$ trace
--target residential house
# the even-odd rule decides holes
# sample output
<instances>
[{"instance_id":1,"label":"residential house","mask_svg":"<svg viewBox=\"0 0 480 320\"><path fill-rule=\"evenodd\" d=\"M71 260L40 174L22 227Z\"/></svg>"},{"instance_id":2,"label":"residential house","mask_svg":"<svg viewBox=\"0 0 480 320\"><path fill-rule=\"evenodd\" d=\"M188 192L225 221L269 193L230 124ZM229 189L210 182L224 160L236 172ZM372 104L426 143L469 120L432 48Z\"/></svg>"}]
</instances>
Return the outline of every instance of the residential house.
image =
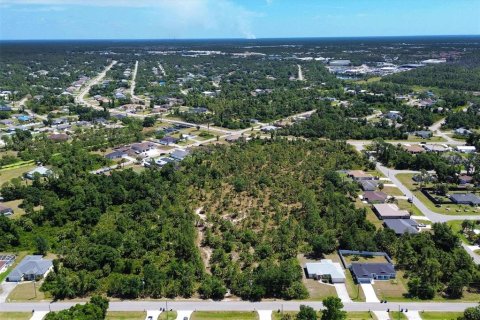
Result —
<instances>
[{"instance_id":1,"label":"residential house","mask_svg":"<svg viewBox=\"0 0 480 320\"><path fill-rule=\"evenodd\" d=\"M402 120L402 117L400 111L396 111L392 110L388 112L385 116L387 119L394 120L399 121L397 120Z\"/></svg>"},{"instance_id":2,"label":"residential house","mask_svg":"<svg viewBox=\"0 0 480 320\"><path fill-rule=\"evenodd\" d=\"M369 203L371 204L376 203L385 203L386 199L387 201L388 196L386 193L379 191L365 191L363 195L363 199Z\"/></svg>"},{"instance_id":3,"label":"residential house","mask_svg":"<svg viewBox=\"0 0 480 320\"><path fill-rule=\"evenodd\" d=\"M10 282L30 281L39 278L45 277L49 271L53 269L53 265L52 260L45 259L40 255L28 255L11 271L6 280Z\"/></svg>"},{"instance_id":4,"label":"residential house","mask_svg":"<svg viewBox=\"0 0 480 320\"><path fill-rule=\"evenodd\" d=\"M278 129L278 127L271 125L267 125L260 128L262 129L259 129L263 132L269 132L274 131Z\"/></svg>"},{"instance_id":5,"label":"residential house","mask_svg":"<svg viewBox=\"0 0 480 320\"><path fill-rule=\"evenodd\" d=\"M413 154L417 154L425 152L425 149L421 147L422 146L415 144L417 145L403 145L403 147L408 153Z\"/></svg>"},{"instance_id":6,"label":"residential house","mask_svg":"<svg viewBox=\"0 0 480 320\"><path fill-rule=\"evenodd\" d=\"M356 181L367 180L375 180L375 177L370 174L363 172L365 171L359 170L350 170L352 171L348 171L348 176L352 178L352 179Z\"/></svg>"},{"instance_id":7,"label":"residential house","mask_svg":"<svg viewBox=\"0 0 480 320\"><path fill-rule=\"evenodd\" d=\"M386 280L395 279L396 273L394 266L390 263L352 263L350 269L354 277L358 283L370 283L374 280Z\"/></svg>"},{"instance_id":8,"label":"residential house","mask_svg":"<svg viewBox=\"0 0 480 320\"><path fill-rule=\"evenodd\" d=\"M12 215L14 213L13 209L2 204L0 204L0 215L9 216L7 215Z\"/></svg>"},{"instance_id":9,"label":"residential house","mask_svg":"<svg viewBox=\"0 0 480 320\"><path fill-rule=\"evenodd\" d=\"M465 128L458 128L454 130L454 134L462 136L467 136L473 133L469 130Z\"/></svg>"},{"instance_id":10,"label":"residential house","mask_svg":"<svg viewBox=\"0 0 480 320\"><path fill-rule=\"evenodd\" d=\"M38 174L39 175L42 177L44 177L49 175L53 172L51 170L45 167L41 166L38 167L26 173L26 178L33 180L34 176Z\"/></svg>"},{"instance_id":11,"label":"residential house","mask_svg":"<svg viewBox=\"0 0 480 320\"><path fill-rule=\"evenodd\" d=\"M105 155L105 158L112 160L119 159L128 156L131 151L132 153L134 152L129 149L131 148L124 147L122 148L118 148L112 151L112 152Z\"/></svg>"},{"instance_id":12,"label":"residential house","mask_svg":"<svg viewBox=\"0 0 480 320\"><path fill-rule=\"evenodd\" d=\"M56 142L63 142L68 140L69 138L69 136L67 134L63 133L55 133L57 134L52 134L48 136L48 140L49 139Z\"/></svg>"},{"instance_id":13,"label":"residential house","mask_svg":"<svg viewBox=\"0 0 480 320\"><path fill-rule=\"evenodd\" d=\"M171 153L170 157L176 160L182 160L190 154L191 153L187 150L181 149L176 149Z\"/></svg>"},{"instance_id":14,"label":"residential house","mask_svg":"<svg viewBox=\"0 0 480 320\"><path fill-rule=\"evenodd\" d=\"M474 146L456 146L457 151L461 152L462 153L472 153L476 152L476 147Z\"/></svg>"},{"instance_id":15,"label":"residential house","mask_svg":"<svg viewBox=\"0 0 480 320\"><path fill-rule=\"evenodd\" d=\"M475 206L479 206L480 204L480 197L474 194L470 193L457 193L449 195L450 200L456 204L465 204Z\"/></svg>"},{"instance_id":16,"label":"residential house","mask_svg":"<svg viewBox=\"0 0 480 320\"><path fill-rule=\"evenodd\" d=\"M410 218L410 214L408 211L404 210L400 210L397 205L393 204L389 204L382 203L378 204L374 204L373 206L373 210L379 219L383 220L384 219L406 219Z\"/></svg>"},{"instance_id":17,"label":"residential house","mask_svg":"<svg viewBox=\"0 0 480 320\"><path fill-rule=\"evenodd\" d=\"M422 130L420 131L416 131L415 130L414 135L423 139L428 139L432 137L432 132L427 130Z\"/></svg>"},{"instance_id":18,"label":"residential house","mask_svg":"<svg viewBox=\"0 0 480 320\"><path fill-rule=\"evenodd\" d=\"M178 142L178 139L175 138L170 136L165 136L167 137L160 138L158 142L163 145L167 145L174 144Z\"/></svg>"},{"instance_id":19,"label":"residential house","mask_svg":"<svg viewBox=\"0 0 480 320\"><path fill-rule=\"evenodd\" d=\"M379 183L377 180L360 180L359 183L360 186L363 191L374 191L376 190Z\"/></svg>"},{"instance_id":20,"label":"residential house","mask_svg":"<svg viewBox=\"0 0 480 320\"><path fill-rule=\"evenodd\" d=\"M329 259L323 259L318 262L314 262L306 263L305 267L308 277L309 278L317 280L327 280L333 283L344 283L346 278L343 270L339 262L333 262Z\"/></svg>"},{"instance_id":21,"label":"residential house","mask_svg":"<svg viewBox=\"0 0 480 320\"><path fill-rule=\"evenodd\" d=\"M411 219L386 219L383 223L385 227L393 230L394 231L396 235L401 235L406 233L415 234L419 232L418 229L418 223L415 221Z\"/></svg>"},{"instance_id":22,"label":"residential house","mask_svg":"<svg viewBox=\"0 0 480 320\"><path fill-rule=\"evenodd\" d=\"M438 152L436 153L446 152L450 150L451 149L447 146L435 144L426 144L425 146L424 144L424 149L428 152Z\"/></svg>"},{"instance_id":23,"label":"residential house","mask_svg":"<svg viewBox=\"0 0 480 320\"><path fill-rule=\"evenodd\" d=\"M461 185L471 184L473 181L473 177L468 175L463 174L458 177L458 183Z\"/></svg>"}]
</instances>

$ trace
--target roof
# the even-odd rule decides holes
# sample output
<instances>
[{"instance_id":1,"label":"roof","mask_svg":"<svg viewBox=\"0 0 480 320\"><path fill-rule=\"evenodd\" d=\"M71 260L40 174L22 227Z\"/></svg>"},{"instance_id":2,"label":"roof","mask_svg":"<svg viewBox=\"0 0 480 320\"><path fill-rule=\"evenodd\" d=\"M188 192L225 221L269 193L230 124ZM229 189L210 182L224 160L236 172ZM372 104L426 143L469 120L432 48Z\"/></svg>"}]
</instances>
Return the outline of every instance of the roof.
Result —
<instances>
[{"instance_id":1,"label":"roof","mask_svg":"<svg viewBox=\"0 0 480 320\"><path fill-rule=\"evenodd\" d=\"M347 173L354 178L373 178L373 176L367 173L366 173L362 170L351 170Z\"/></svg>"},{"instance_id":2,"label":"roof","mask_svg":"<svg viewBox=\"0 0 480 320\"><path fill-rule=\"evenodd\" d=\"M418 225L414 220L410 219L387 219L385 220L384 221L384 225L388 228L393 230L396 234L400 234L409 233L414 234L418 233L417 225L418 227Z\"/></svg>"},{"instance_id":3,"label":"roof","mask_svg":"<svg viewBox=\"0 0 480 320\"><path fill-rule=\"evenodd\" d=\"M1 204L0 205L0 214L2 213L6 213L14 211L13 210L12 208L5 206Z\"/></svg>"},{"instance_id":4,"label":"roof","mask_svg":"<svg viewBox=\"0 0 480 320\"><path fill-rule=\"evenodd\" d=\"M345 274L339 262L333 262L329 259L323 259L319 262L306 263L305 266L308 274L323 275L329 275L333 278L345 278Z\"/></svg>"},{"instance_id":5,"label":"roof","mask_svg":"<svg viewBox=\"0 0 480 320\"><path fill-rule=\"evenodd\" d=\"M187 150L180 149L176 149L171 153L171 157L176 158L174 159L182 160L187 156L188 156L190 152Z\"/></svg>"},{"instance_id":6,"label":"roof","mask_svg":"<svg viewBox=\"0 0 480 320\"><path fill-rule=\"evenodd\" d=\"M425 151L424 148L417 144L413 145L403 145L403 147L407 152L414 153L420 153Z\"/></svg>"},{"instance_id":7,"label":"roof","mask_svg":"<svg viewBox=\"0 0 480 320\"><path fill-rule=\"evenodd\" d=\"M14 270L12 270L8 277L14 279L14 278L18 279L22 278L25 274L44 275L52 266L52 260L43 259L43 256L39 255L27 255L17 266Z\"/></svg>"},{"instance_id":8,"label":"roof","mask_svg":"<svg viewBox=\"0 0 480 320\"><path fill-rule=\"evenodd\" d=\"M361 186L364 191L372 191L376 190L376 189L378 185L378 181L374 180L361 180L360 183Z\"/></svg>"},{"instance_id":9,"label":"roof","mask_svg":"<svg viewBox=\"0 0 480 320\"><path fill-rule=\"evenodd\" d=\"M460 180L464 182L471 182L473 179L473 177L468 175L461 175L457 178Z\"/></svg>"},{"instance_id":10,"label":"roof","mask_svg":"<svg viewBox=\"0 0 480 320\"><path fill-rule=\"evenodd\" d=\"M409 217L410 215L408 211L404 210L399 210L398 206L394 204L374 204L373 206L376 211L380 216L385 217L397 217L402 216Z\"/></svg>"},{"instance_id":11,"label":"roof","mask_svg":"<svg viewBox=\"0 0 480 320\"><path fill-rule=\"evenodd\" d=\"M396 272L393 265L389 263L352 263L351 268L352 272L354 273L357 278L371 278L373 273L374 274L380 275L385 274L391 274Z\"/></svg>"},{"instance_id":12,"label":"roof","mask_svg":"<svg viewBox=\"0 0 480 320\"><path fill-rule=\"evenodd\" d=\"M28 172L27 175L32 176L36 173L41 174L39 175L44 176L50 174L51 170L45 167L41 166L40 166Z\"/></svg>"},{"instance_id":13,"label":"roof","mask_svg":"<svg viewBox=\"0 0 480 320\"><path fill-rule=\"evenodd\" d=\"M450 197L451 200L457 203L468 203L474 205L480 205L480 197L477 196L477 195L470 193L458 193L454 194L451 194Z\"/></svg>"},{"instance_id":14,"label":"roof","mask_svg":"<svg viewBox=\"0 0 480 320\"><path fill-rule=\"evenodd\" d=\"M371 202L378 201L385 201L388 197L389 196L385 193L380 191L365 191L363 195L363 198L366 199Z\"/></svg>"}]
</instances>

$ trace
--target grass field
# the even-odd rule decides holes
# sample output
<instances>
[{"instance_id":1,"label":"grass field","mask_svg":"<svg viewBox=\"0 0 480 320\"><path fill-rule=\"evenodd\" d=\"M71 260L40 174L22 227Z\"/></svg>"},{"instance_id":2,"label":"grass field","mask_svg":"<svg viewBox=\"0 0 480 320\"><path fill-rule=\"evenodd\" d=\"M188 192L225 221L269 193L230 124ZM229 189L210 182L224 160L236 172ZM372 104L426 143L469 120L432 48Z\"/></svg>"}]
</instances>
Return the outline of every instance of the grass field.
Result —
<instances>
[{"instance_id":1,"label":"grass field","mask_svg":"<svg viewBox=\"0 0 480 320\"><path fill-rule=\"evenodd\" d=\"M168 311L166 312L162 312L159 317L159 320L175 320L177 316L177 315L176 311Z\"/></svg>"},{"instance_id":2,"label":"grass field","mask_svg":"<svg viewBox=\"0 0 480 320\"><path fill-rule=\"evenodd\" d=\"M11 179L20 177L25 173L35 168L35 165L31 164L21 167L17 167L9 169L6 169L0 170L0 185L6 182L11 180Z\"/></svg>"},{"instance_id":3,"label":"grass field","mask_svg":"<svg viewBox=\"0 0 480 320\"><path fill-rule=\"evenodd\" d=\"M233 312L235 311L229 312L210 312L198 311L193 313L190 319L193 320L250 320L255 320L259 319L257 312Z\"/></svg>"},{"instance_id":4,"label":"grass field","mask_svg":"<svg viewBox=\"0 0 480 320\"><path fill-rule=\"evenodd\" d=\"M420 316L423 320L456 320L458 317L463 316L463 312L422 312L421 311Z\"/></svg>"},{"instance_id":5,"label":"grass field","mask_svg":"<svg viewBox=\"0 0 480 320\"><path fill-rule=\"evenodd\" d=\"M446 204L442 204L441 207L437 207L421 192L417 189L418 185L412 180L413 174L403 174L397 174L396 176L408 189L412 191L417 198L430 210L441 214L452 215L460 214L461 215L480 215L480 208L472 207L468 205Z\"/></svg>"},{"instance_id":6,"label":"grass field","mask_svg":"<svg viewBox=\"0 0 480 320\"><path fill-rule=\"evenodd\" d=\"M5 320L26 320L31 318L32 314L28 312L0 312L0 319Z\"/></svg>"},{"instance_id":7,"label":"grass field","mask_svg":"<svg viewBox=\"0 0 480 320\"><path fill-rule=\"evenodd\" d=\"M348 312L347 315L347 319L350 320L370 320L377 319L373 317L373 315L368 312ZM272 320L281 320L282 314L278 312L274 311L272 314ZM295 312L284 312L284 314L288 314L290 315L294 318L297 313ZM317 318L320 319L321 317L321 312L317 312Z\"/></svg>"},{"instance_id":8,"label":"grass field","mask_svg":"<svg viewBox=\"0 0 480 320\"><path fill-rule=\"evenodd\" d=\"M109 320L144 320L146 316L146 312L107 312L106 318L104 319Z\"/></svg>"},{"instance_id":9,"label":"grass field","mask_svg":"<svg viewBox=\"0 0 480 320\"><path fill-rule=\"evenodd\" d=\"M397 271L397 277L395 280L383 281L375 281L373 286L378 298L381 300L398 301L409 300L403 296L407 292L407 288L403 281L403 271Z\"/></svg>"},{"instance_id":10,"label":"grass field","mask_svg":"<svg viewBox=\"0 0 480 320\"><path fill-rule=\"evenodd\" d=\"M408 319L406 315L404 313L397 311L393 311L395 312L389 312L390 318L393 320L406 320Z\"/></svg>"},{"instance_id":11,"label":"grass field","mask_svg":"<svg viewBox=\"0 0 480 320\"><path fill-rule=\"evenodd\" d=\"M26 282L18 284L15 288L10 294L7 299L10 301L37 301L44 300L48 299L44 292L40 291L41 284L40 282L36 282L35 287L33 282Z\"/></svg>"}]
</instances>

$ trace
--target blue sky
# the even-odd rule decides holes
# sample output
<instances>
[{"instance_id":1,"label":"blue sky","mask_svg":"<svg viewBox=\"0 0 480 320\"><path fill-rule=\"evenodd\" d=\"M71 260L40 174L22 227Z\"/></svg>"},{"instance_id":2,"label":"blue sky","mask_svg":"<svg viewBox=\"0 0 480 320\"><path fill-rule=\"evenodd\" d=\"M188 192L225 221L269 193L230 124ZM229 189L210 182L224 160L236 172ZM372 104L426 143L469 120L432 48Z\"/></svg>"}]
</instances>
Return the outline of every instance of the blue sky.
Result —
<instances>
[{"instance_id":1,"label":"blue sky","mask_svg":"<svg viewBox=\"0 0 480 320\"><path fill-rule=\"evenodd\" d=\"M480 0L0 0L0 39L161 39L184 38L242 38L297 37L372 36L480 34Z\"/></svg>"}]
</instances>

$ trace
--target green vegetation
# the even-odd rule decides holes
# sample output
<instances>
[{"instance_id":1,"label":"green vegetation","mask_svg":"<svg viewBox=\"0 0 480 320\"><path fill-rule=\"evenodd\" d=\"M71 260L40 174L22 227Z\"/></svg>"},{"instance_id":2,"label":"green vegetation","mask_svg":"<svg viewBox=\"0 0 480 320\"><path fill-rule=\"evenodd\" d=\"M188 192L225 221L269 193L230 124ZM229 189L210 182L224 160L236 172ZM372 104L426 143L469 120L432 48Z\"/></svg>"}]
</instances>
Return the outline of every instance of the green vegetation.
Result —
<instances>
[{"instance_id":1,"label":"green vegetation","mask_svg":"<svg viewBox=\"0 0 480 320\"><path fill-rule=\"evenodd\" d=\"M236 312L232 311L226 312L211 312L201 311L197 311L192 314L191 319L194 320L221 320L219 319L226 320L257 320L259 315L255 312Z\"/></svg>"},{"instance_id":2,"label":"green vegetation","mask_svg":"<svg viewBox=\"0 0 480 320\"><path fill-rule=\"evenodd\" d=\"M94 320L105 319L109 303L108 300L100 296L92 296L89 302L83 305L79 304L74 306L69 309L56 312L49 312L45 318L45 320L65 320L69 319L84 320Z\"/></svg>"},{"instance_id":3,"label":"green vegetation","mask_svg":"<svg viewBox=\"0 0 480 320\"><path fill-rule=\"evenodd\" d=\"M107 312L105 319L106 320L144 320L146 316L146 312L115 312L109 311L111 312Z\"/></svg>"},{"instance_id":4,"label":"green vegetation","mask_svg":"<svg viewBox=\"0 0 480 320\"><path fill-rule=\"evenodd\" d=\"M5 320L27 320L31 318L31 313L25 312L0 312L0 319Z\"/></svg>"}]
</instances>

